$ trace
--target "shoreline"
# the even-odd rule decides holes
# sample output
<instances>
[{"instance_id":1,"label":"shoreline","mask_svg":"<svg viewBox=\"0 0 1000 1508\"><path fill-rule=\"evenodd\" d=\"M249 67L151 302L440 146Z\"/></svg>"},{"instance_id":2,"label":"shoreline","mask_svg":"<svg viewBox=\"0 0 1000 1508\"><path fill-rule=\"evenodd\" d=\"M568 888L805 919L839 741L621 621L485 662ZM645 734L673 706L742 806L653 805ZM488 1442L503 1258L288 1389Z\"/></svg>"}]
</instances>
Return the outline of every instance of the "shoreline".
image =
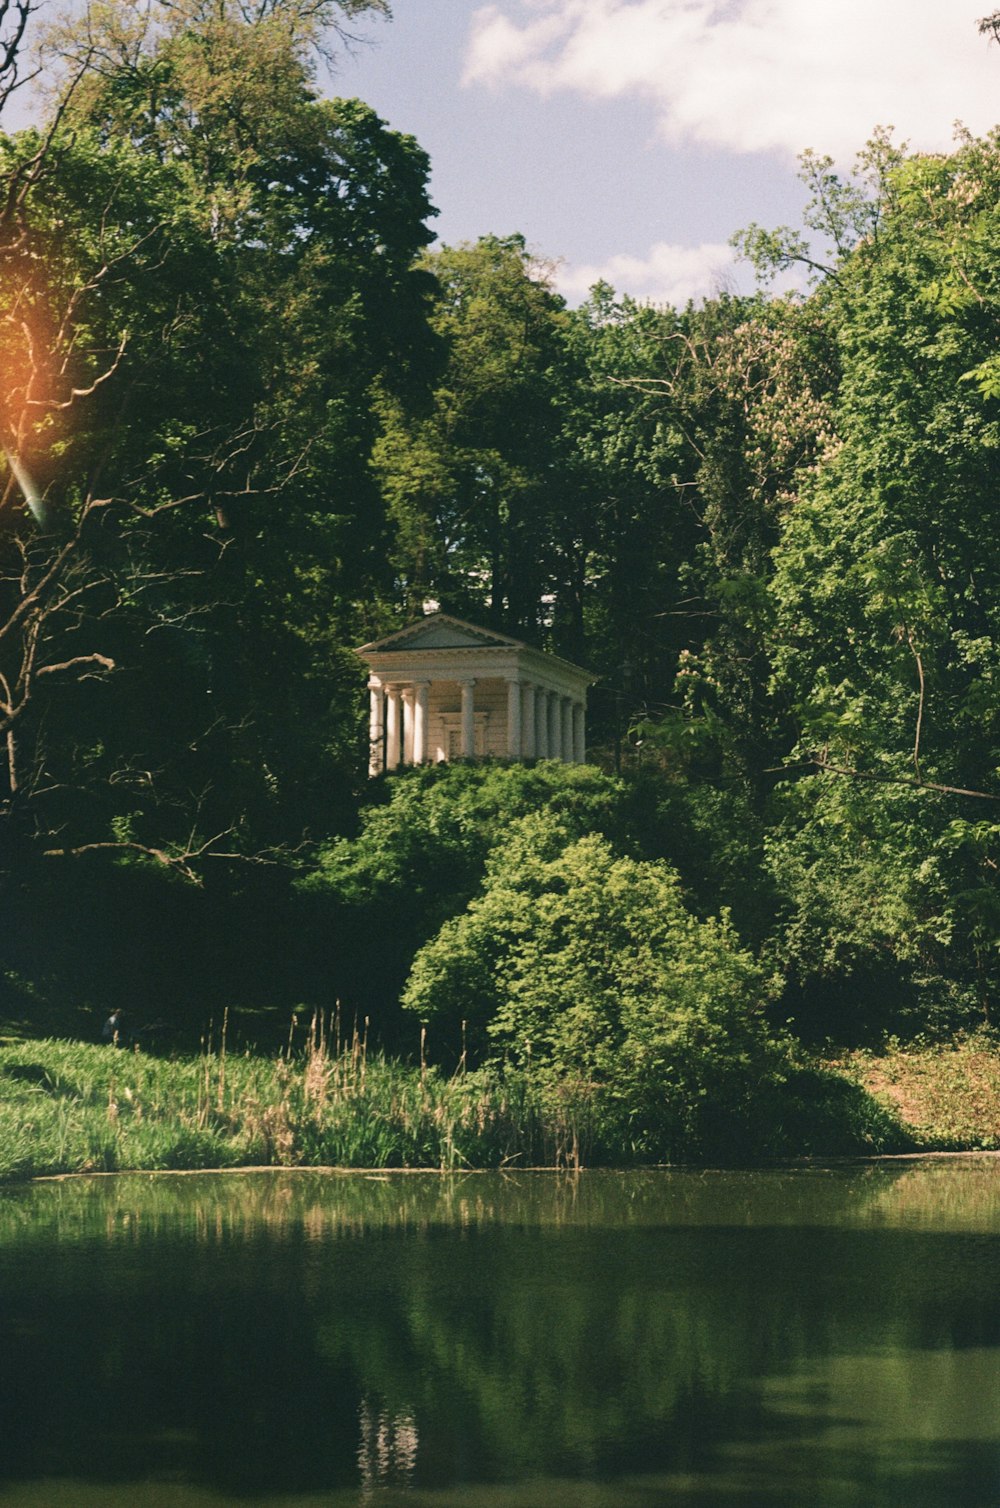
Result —
<instances>
[{"instance_id":1,"label":"shoreline","mask_svg":"<svg viewBox=\"0 0 1000 1508\"><path fill-rule=\"evenodd\" d=\"M582 1171L802 1169L1000 1156L1000 1049L981 1035L933 1047L891 1046L880 1054L847 1050L834 1059L801 1058L779 1096L763 1094L714 1127L710 1115L694 1128L682 1125L683 1101L666 1102L675 1118L660 1128L628 1124L599 1083L560 1083L525 1072L469 1072L445 1077L434 1069L349 1051L335 1056L315 1047L291 1059L215 1053L174 1060L52 1039L0 1046L0 1187L72 1177L277 1171L389 1179L394 1173L577 1173Z\"/></svg>"},{"instance_id":2,"label":"shoreline","mask_svg":"<svg viewBox=\"0 0 1000 1508\"><path fill-rule=\"evenodd\" d=\"M381 1182L418 1175L442 1178L464 1178L498 1174L511 1177L524 1174L540 1174L574 1178L587 1174L608 1176L643 1173L690 1173L705 1177L714 1174L813 1171L859 1166L936 1161L1000 1161L1000 1149L968 1149L843 1156L806 1156L751 1164L711 1165L687 1163L565 1167L545 1165L454 1168L419 1166L378 1169L360 1166L259 1164L233 1167L161 1168L78 1171L39 1175L0 1182L0 1191L30 1184L100 1179L143 1178L236 1177L266 1174L299 1175L323 1175L333 1178L357 1178Z\"/></svg>"}]
</instances>

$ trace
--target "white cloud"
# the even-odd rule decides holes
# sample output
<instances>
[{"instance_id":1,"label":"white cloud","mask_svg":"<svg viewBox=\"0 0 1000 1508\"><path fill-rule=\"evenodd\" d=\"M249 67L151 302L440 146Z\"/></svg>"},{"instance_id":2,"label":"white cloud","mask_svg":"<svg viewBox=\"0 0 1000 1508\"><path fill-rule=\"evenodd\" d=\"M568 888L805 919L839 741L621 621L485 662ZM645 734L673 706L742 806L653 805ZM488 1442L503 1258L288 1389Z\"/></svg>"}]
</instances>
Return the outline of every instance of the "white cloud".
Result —
<instances>
[{"instance_id":1,"label":"white cloud","mask_svg":"<svg viewBox=\"0 0 1000 1508\"><path fill-rule=\"evenodd\" d=\"M890 125L916 149L948 149L957 117L978 134L990 129L1000 113L1000 50L978 35L975 20L989 8L983 0L504 0L475 11L464 72L466 84L519 85L544 93L567 89L591 98L646 97L655 105L664 135L673 143L694 142L732 150L798 152L807 147L849 159L877 125Z\"/></svg>"},{"instance_id":2,"label":"white cloud","mask_svg":"<svg viewBox=\"0 0 1000 1508\"><path fill-rule=\"evenodd\" d=\"M658 242L644 258L623 253L614 255L601 265L562 264L554 274L557 288L569 302L575 303L585 297L592 286L599 281L607 282L620 293L626 293L641 301L678 306L710 296L733 285L735 261L732 249L725 244L705 243L693 248Z\"/></svg>"}]
</instances>

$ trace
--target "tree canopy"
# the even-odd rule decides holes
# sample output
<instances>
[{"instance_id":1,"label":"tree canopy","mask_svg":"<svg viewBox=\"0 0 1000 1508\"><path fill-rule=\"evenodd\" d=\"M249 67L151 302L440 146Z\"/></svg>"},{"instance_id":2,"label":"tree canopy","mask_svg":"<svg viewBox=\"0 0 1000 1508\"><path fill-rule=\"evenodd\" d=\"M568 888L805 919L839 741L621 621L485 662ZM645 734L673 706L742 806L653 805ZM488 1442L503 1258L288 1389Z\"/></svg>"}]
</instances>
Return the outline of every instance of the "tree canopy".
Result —
<instances>
[{"instance_id":1,"label":"tree canopy","mask_svg":"<svg viewBox=\"0 0 1000 1508\"><path fill-rule=\"evenodd\" d=\"M810 202L802 229L749 227L737 240L763 277L760 291L676 309L644 306L602 284L570 309L549 266L515 232L434 246L427 154L360 101L323 97L318 63L379 0L270 0L259 5L184 0L143 10L96 4L48 27L40 42L52 103L34 128L0 136L0 891L13 919L0 970L22 1020L62 993L89 1010L105 991L149 990L165 1018L198 1018L236 1003L342 1010L396 1045L430 1021L453 1056L468 1049L603 1084L621 1077L650 1127L673 1071L687 1086L660 1127L667 1143L703 1090L739 1124L748 1084L784 1073L787 1025L812 1042L961 1029L991 1018L1000 977L1000 598L997 482L1000 441L1000 135L958 137L950 154L915 155L878 132L851 173L806 153ZM367 781L358 643L401 625L431 601L592 668L588 770L465 765ZM32 6L0 5L0 108L25 75ZM765 278L794 264L807 272L807 292L774 297Z\"/></svg>"}]
</instances>

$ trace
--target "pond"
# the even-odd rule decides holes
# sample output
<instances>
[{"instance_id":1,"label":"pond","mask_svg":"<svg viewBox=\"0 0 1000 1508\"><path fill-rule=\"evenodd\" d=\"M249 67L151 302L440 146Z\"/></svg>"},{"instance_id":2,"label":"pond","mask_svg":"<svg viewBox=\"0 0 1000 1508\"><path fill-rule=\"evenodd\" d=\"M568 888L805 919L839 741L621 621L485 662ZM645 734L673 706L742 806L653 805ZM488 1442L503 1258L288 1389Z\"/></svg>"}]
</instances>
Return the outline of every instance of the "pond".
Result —
<instances>
[{"instance_id":1,"label":"pond","mask_svg":"<svg viewBox=\"0 0 1000 1508\"><path fill-rule=\"evenodd\" d=\"M292 1508L645 1508L649 1505L988 1505L1000 1502L1000 1162L977 1157L745 1173L673 1171L440 1175L284 1172L113 1177L46 1182L0 1192L0 1505L43 1508L220 1508L237 1503Z\"/></svg>"}]
</instances>

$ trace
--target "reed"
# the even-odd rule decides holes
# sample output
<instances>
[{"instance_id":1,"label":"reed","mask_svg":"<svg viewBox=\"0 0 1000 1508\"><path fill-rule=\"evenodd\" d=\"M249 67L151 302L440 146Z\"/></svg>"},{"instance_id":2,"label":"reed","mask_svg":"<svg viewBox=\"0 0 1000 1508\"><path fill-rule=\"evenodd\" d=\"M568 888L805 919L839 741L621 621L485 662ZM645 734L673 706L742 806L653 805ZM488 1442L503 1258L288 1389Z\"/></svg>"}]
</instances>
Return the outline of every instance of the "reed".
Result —
<instances>
[{"instance_id":1,"label":"reed","mask_svg":"<svg viewBox=\"0 0 1000 1508\"><path fill-rule=\"evenodd\" d=\"M593 1107L585 1085L577 1093L502 1071L457 1072L447 1077L425 1059L416 1068L369 1051L366 1031L331 1042L326 1020L314 1018L305 1047L270 1058L227 1051L225 1023L217 1043L210 1035L197 1058L158 1059L147 1054L63 1041L24 1041L0 1045L0 1179L69 1172L225 1167L242 1165L453 1168L513 1165L579 1166L589 1144Z\"/></svg>"}]
</instances>

